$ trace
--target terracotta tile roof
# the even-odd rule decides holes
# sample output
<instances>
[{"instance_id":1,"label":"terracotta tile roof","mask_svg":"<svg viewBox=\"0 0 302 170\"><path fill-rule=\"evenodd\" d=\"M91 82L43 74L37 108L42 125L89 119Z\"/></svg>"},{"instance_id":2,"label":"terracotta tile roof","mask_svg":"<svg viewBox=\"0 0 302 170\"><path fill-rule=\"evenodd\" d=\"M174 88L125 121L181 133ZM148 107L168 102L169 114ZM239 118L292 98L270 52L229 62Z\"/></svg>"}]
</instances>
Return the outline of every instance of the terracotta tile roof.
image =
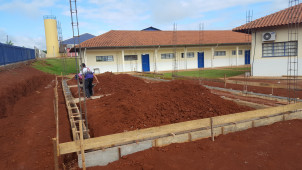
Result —
<instances>
[{"instance_id":1,"label":"terracotta tile roof","mask_svg":"<svg viewBox=\"0 0 302 170\"><path fill-rule=\"evenodd\" d=\"M253 21L238 27L234 28L233 31L240 32L247 32L247 30L252 29L256 29L269 27L284 26L289 24L290 23L302 23L302 4L298 4L298 5L288 8L285 9L280 11L266 16ZM294 15L292 14L296 14L296 16Z\"/></svg>"},{"instance_id":2,"label":"terracotta tile roof","mask_svg":"<svg viewBox=\"0 0 302 170\"><path fill-rule=\"evenodd\" d=\"M108 32L88 40L81 43L81 47L86 48L99 48L122 47L131 47L136 46L140 47L145 46L168 46L175 45L172 43L173 37L173 31L120 31L113 30ZM177 31L177 41L176 45L195 45L200 44L200 39L199 36L202 37L202 33L204 38L201 42L201 44L223 44L246 43L250 43L251 38L247 38L246 34L234 32L230 30L226 31L203 31L204 35L201 31Z\"/></svg>"}]
</instances>

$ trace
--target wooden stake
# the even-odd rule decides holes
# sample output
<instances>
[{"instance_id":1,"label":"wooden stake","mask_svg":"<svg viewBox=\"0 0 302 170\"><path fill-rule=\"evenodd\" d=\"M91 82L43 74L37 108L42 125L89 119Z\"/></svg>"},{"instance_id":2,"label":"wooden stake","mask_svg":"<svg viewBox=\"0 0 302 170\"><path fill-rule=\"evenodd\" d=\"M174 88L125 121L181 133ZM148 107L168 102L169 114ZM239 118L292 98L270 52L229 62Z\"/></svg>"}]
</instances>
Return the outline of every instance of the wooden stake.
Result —
<instances>
[{"instance_id":1,"label":"wooden stake","mask_svg":"<svg viewBox=\"0 0 302 170\"><path fill-rule=\"evenodd\" d=\"M56 139L57 143L58 145L59 143L59 117L58 113L59 115L58 108L58 98L57 87L56 89L56 97L55 95L56 99L56 137L57 141ZM59 149L58 152L59 154Z\"/></svg>"},{"instance_id":2,"label":"wooden stake","mask_svg":"<svg viewBox=\"0 0 302 170\"><path fill-rule=\"evenodd\" d=\"M83 170L86 170L85 159L85 154L83 144L83 127L82 123L83 123L81 119L79 123L80 133L80 144L81 152L82 160L82 164Z\"/></svg>"},{"instance_id":3,"label":"wooden stake","mask_svg":"<svg viewBox=\"0 0 302 170\"><path fill-rule=\"evenodd\" d=\"M55 170L59 170L58 162L58 158L57 154L58 156L57 150L58 146L57 148L57 143L56 138L52 138L53 142L54 152L54 165L55 163L54 167L55 165Z\"/></svg>"},{"instance_id":4,"label":"wooden stake","mask_svg":"<svg viewBox=\"0 0 302 170\"><path fill-rule=\"evenodd\" d=\"M226 89L226 74L224 74L224 86Z\"/></svg>"},{"instance_id":5,"label":"wooden stake","mask_svg":"<svg viewBox=\"0 0 302 170\"><path fill-rule=\"evenodd\" d=\"M97 81L98 84L99 82L96 75L94 75L94 76Z\"/></svg>"},{"instance_id":6,"label":"wooden stake","mask_svg":"<svg viewBox=\"0 0 302 170\"><path fill-rule=\"evenodd\" d=\"M213 124L213 118L211 116L210 120L211 130L211 135L212 141L214 141L214 137Z\"/></svg>"}]
</instances>

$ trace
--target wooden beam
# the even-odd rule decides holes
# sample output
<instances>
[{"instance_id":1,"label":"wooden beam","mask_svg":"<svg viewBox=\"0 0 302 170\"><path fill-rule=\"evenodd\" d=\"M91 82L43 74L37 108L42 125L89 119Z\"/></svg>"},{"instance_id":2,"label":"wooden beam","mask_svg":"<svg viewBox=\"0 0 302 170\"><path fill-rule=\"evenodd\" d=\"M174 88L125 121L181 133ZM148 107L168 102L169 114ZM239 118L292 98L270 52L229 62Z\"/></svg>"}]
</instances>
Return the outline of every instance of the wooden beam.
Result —
<instances>
[{"instance_id":1,"label":"wooden beam","mask_svg":"<svg viewBox=\"0 0 302 170\"><path fill-rule=\"evenodd\" d=\"M149 128L132 131L110 135L99 137L94 138L86 139L83 146L85 150L91 149L106 148L134 142L137 141L141 141L149 139L153 139L168 135L172 133L177 134L195 130L203 128L210 128L210 118L202 119L172 124ZM232 114L228 115L213 117L213 126L221 125L226 124L237 122L245 121L265 116L269 116L290 111L293 111L302 108L302 103L297 103L284 106L273 107L259 110L250 111ZM76 142L68 142L66 143L62 143L59 145L60 149L60 154L64 154L81 151L79 147Z\"/></svg>"},{"instance_id":2,"label":"wooden beam","mask_svg":"<svg viewBox=\"0 0 302 170\"><path fill-rule=\"evenodd\" d=\"M80 132L80 146L81 150L82 164L83 170L86 170L85 158L85 154L83 144L84 143L83 140L83 125L82 127L83 122L81 119L79 124Z\"/></svg>"},{"instance_id":3,"label":"wooden beam","mask_svg":"<svg viewBox=\"0 0 302 170\"><path fill-rule=\"evenodd\" d=\"M254 119L265 116L269 116L277 114L295 110L302 109L302 103L295 103L297 104L292 104L283 106L273 107L262 109L251 111L244 112L232 114L230 115L225 115L214 117L213 116L214 126L219 125L235 122L238 122L251 119Z\"/></svg>"},{"instance_id":4,"label":"wooden beam","mask_svg":"<svg viewBox=\"0 0 302 170\"><path fill-rule=\"evenodd\" d=\"M84 147L85 150L98 148L105 148L128 143L144 140L156 137L159 137L167 134L184 132L187 131L204 127L209 127L210 125L210 120L211 119L207 118L206 119L202 119L184 122L167 125L162 126L143 129L110 135L98 137L94 138L86 139L85 138ZM80 151L80 147L73 141L74 142L61 143L60 146L60 154L65 154Z\"/></svg>"},{"instance_id":5,"label":"wooden beam","mask_svg":"<svg viewBox=\"0 0 302 170\"><path fill-rule=\"evenodd\" d=\"M57 154L58 156L57 149L57 143L56 138L53 138L52 141L53 141L54 153L54 166L55 170L59 170L58 162L58 158Z\"/></svg>"}]
</instances>

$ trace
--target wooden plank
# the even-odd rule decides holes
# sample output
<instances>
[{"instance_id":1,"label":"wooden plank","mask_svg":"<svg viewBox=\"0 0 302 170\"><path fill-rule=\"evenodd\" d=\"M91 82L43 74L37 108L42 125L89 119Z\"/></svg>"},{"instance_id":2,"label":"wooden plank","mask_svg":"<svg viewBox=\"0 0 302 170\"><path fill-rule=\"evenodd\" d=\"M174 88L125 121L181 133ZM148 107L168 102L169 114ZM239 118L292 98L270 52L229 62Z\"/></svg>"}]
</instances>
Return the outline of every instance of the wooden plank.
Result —
<instances>
[{"instance_id":1,"label":"wooden plank","mask_svg":"<svg viewBox=\"0 0 302 170\"><path fill-rule=\"evenodd\" d=\"M282 88L287 88L287 85L281 84L275 84L264 82L258 82L246 81L248 82L237 80L226 80L227 83L232 84L237 84L242 85L247 84L249 86L267 87Z\"/></svg>"},{"instance_id":2,"label":"wooden plank","mask_svg":"<svg viewBox=\"0 0 302 170\"><path fill-rule=\"evenodd\" d=\"M58 155L57 150L57 143L56 138L53 138L52 141L53 141L54 153L54 164L55 170L59 170L58 160L58 156L56 155Z\"/></svg>"},{"instance_id":3,"label":"wooden plank","mask_svg":"<svg viewBox=\"0 0 302 170\"><path fill-rule=\"evenodd\" d=\"M110 135L99 137L87 139L85 140L84 147L85 150L92 149L101 148L105 148L114 146L148 139L156 138L173 133L175 134L188 131L191 131L202 128L210 127L210 118L202 119L178 123L156 127L149 128L132 131ZM226 124L234 122L238 122L246 120L254 119L265 116L269 116L280 113L296 110L302 108L302 103L297 103L284 106L273 107L259 110L244 112L228 115L213 117L213 124L214 126ZM74 142L69 142L60 144L60 154L65 154L80 151L80 147ZM218 134L215 130L215 136Z\"/></svg>"},{"instance_id":4,"label":"wooden plank","mask_svg":"<svg viewBox=\"0 0 302 170\"><path fill-rule=\"evenodd\" d=\"M102 97L112 95L110 94L106 94L102 95L96 96L91 96L91 99L98 99ZM79 98L75 98L74 101L75 103L79 103ZM82 101L85 99L82 97L81 100Z\"/></svg>"},{"instance_id":5,"label":"wooden plank","mask_svg":"<svg viewBox=\"0 0 302 170\"><path fill-rule=\"evenodd\" d=\"M81 120L79 125L80 127L79 126L80 130L80 144L81 152L82 160L82 164L83 170L86 170L85 158L85 154L83 144L83 130L82 132L83 128L83 125L82 127L83 122Z\"/></svg>"},{"instance_id":6,"label":"wooden plank","mask_svg":"<svg viewBox=\"0 0 302 170\"><path fill-rule=\"evenodd\" d=\"M94 138L86 139L84 143L84 149L86 150L90 149L103 148L111 147L115 145L119 145L129 143L136 141L139 141L154 138L173 133L178 133L192 130L210 126L210 120L211 119L207 118L206 119L202 119L184 122L167 125L156 127L149 128L126 132ZM65 154L80 151L80 149L78 145L74 141L72 142L62 143L58 146L60 146L60 154Z\"/></svg>"},{"instance_id":7,"label":"wooden plank","mask_svg":"<svg viewBox=\"0 0 302 170\"><path fill-rule=\"evenodd\" d=\"M56 81L55 94L56 108L55 112L56 110L55 115L56 113L56 137L57 147L59 144L59 111L58 104L59 106L58 102L59 98L58 100L58 88L57 90L58 86L58 82L57 77L56 75ZM57 152L59 153L58 146L57 149L58 151Z\"/></svg>"},{"instance_id":8,"label":"wooden plank","mask_svg":"<svg viewBox=\"0 0 302 170\"><path fill-rule=\"evenodd\" d=\"M298 103L294 104L286 105L284 106L272 107L259 110L250 111L226 115L221 116L213 117L213 122L214 126L219 125L235 122L239 122L245 120L253 119L265 116L269 116L274 115L279 113L283 113L289 111L293 111L298 109L302 109L302 103Z\"/></svg>"},{"instance_id":9,"label":"wooden plank","mask_svg":"<svg viewBox=\"0 0 302 170\"><path fill-rule=\"evenodd\" d=\"M249 106L250 107L256 109L261 109L270 107L272 106L269 106L262 104L255 103L242 100L230 98L224 96L221 98L228 100L230 100L238 104L239 105Z\"/></svg>"}]
</instances>

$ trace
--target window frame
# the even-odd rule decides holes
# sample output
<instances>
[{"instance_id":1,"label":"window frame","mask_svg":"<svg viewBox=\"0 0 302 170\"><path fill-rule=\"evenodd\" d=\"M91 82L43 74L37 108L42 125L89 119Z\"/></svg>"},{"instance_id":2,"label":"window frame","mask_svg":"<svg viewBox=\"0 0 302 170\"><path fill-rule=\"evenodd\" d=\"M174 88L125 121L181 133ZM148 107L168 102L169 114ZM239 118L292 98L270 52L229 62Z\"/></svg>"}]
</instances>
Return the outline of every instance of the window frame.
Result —
<instances>
[{"instance_id":1,"label":"window frame","mask_svg":"<svg viewBox=\"0 0 302 170\"><path fill-rule=\"evenodd\" d=\"M238 50L238 55L243 55L243 50Z\"/></svg>"},{"instance_id":2,"label":"window frame","mask_svg":"<svg viewBox=\"0 0 302 170\"><path fill-rule=\"evenodd\" d=\"M289 50L294 50L290 56L297 56L298 54L298 41L287 41L283 42L276 42L266 43L262 43L262 58L271 57L288 57L289 55ZM265 45L266 47L268 49L265 49ZM294 45L290 44L293 43L294 43ZM271 54L272 55L267 55L269 54ZM264 55L265 53L266 55Z\"/></svg>"},{"instance_id":3,"label":"window frame","mask_svg":"<svg viewBox=\"0 0 302 170\"><path fill-rule=\"evenodd\" d=\"M237 51L238 50L232 50L232 55L236 55Z\"/></svg>"},{"instance_id":4,"label":"window frame","mask_svg":"<svg viewBox=\"0 0 302 170\"><path fill-rule=\"evenodd\" d=\"M138 55L124 55L124 61L137 61L138 59ZM136 57L136 59L130 58L132 59L126 59L126 57Z\"/></svg>"},{"instance_id":5,"label":"window frame","mask_svg":"<svg viewBox=\"0 0 302 170\"><path fill-rule=\"evenodd\" d=\"M175 57L174 53L162 53L161 55L161 59L174 59ZM167 57L168 56L170 57ZM171 58L171 56L172 56L172 57Z\"/></svg>"},{"instance_id":6,"label":"window frame","mask_svg":"<svg viewBox=\"0 0 302 170\"><path fill-rule=\"evenodd\" d=\"M226 56L226 51L214 51L214 56ZM221 53L222 53L222 54L221 55ZM224 53L224 54L223 55L223 53Z\"/></svg>"},{"instance_id":7,"label":"window frame","mask_svg":"<svg viewBox=\"0 0 302 170\"><path fill-rule=\"evenodd\" d=\"M114 56L112 55L107 55L105 56L96 56L96 62L113 62L114 60ZM105 58L102 60L98 60L98 58ZM109 58L112 58L112 60L109 60ZM106 60L106 58L107 58L107 59Z\"/></svg>"},{"instance_id":8,"label":"window frame","mask_svg":"<svg viewBox=\"0 0 302 170\"><path fill-rule=\"evenodd\" d=\"M195 56L195 52L187 52L187 58L194 58ZM181 53L181 58L185 58L184 55L186 53ZM191 55L188 55L189 53L194 55L192 57L188 57Z\"/></svg>"}]
</instances>

